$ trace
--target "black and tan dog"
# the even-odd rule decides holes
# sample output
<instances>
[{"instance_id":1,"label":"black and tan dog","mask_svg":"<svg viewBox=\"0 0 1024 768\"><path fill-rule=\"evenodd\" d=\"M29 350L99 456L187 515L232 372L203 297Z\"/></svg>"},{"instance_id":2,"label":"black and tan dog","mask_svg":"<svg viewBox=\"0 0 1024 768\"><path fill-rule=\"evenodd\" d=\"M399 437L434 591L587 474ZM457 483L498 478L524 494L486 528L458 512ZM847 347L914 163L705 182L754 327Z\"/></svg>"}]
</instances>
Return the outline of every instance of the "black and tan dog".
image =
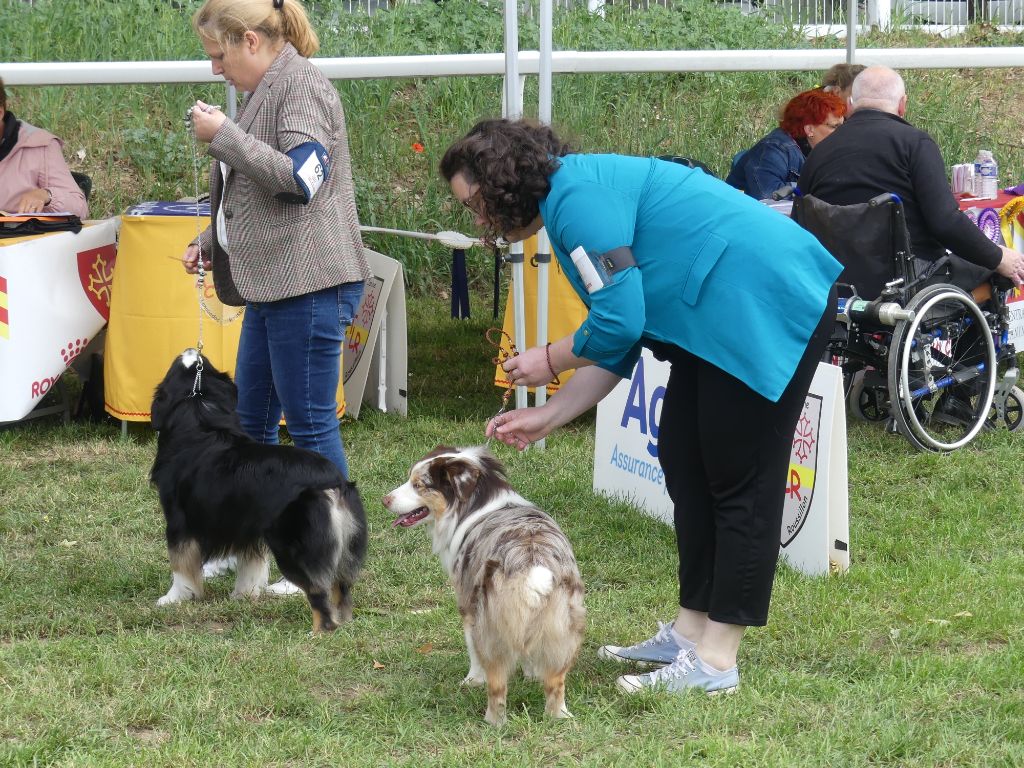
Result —
<instances>
[{"instance_id":1,"label":"black and tan dog","mask_svg":"<svg viewBox=\"0 0 1024 768\"><path fill-rule=\"evenodd\" d=\"M157 602L161 605L203 597L202 564L206 559L234 554L237 559L237 578L232 597L256 597L267 583L269 549L283 575L305 592L313 611L313 631L330 631L352 616L351 590L365 557L368 536L365 515L357 489L332 462L316 453L296 447L259 444L244 433L236 413L237 389L229 376L217 370L193 348L178 356L157 388L152 406L152 424L159 432L156 458L151 473L166 519L166 538L174 578L169 592ZM202 363L201 377L197 380L197 365Z\"/></svg>"},{"instance_id":2,"label":"black and tan dog","mask_svg":"<svg viewBox=\"0 0 1024 768\"><path fill-rule=\"evenodd\" d=\"M557 718L571 716L565 704L565 678L572 666L582 641L585 622L584 589L570 543L553 519L513 490L500 463L483 447L460 449L440 447L413 466L408 481L384 497L383 505L398 516L395 526L412 527L424 521L432 525L433 550L440 558L455 588L471 665L463 684L488 686L488 704L485 719L494 726L505 722L507 679L519 664L527 676L542 681L546 696L545 714Z\"/></svg>"}]
</instances>

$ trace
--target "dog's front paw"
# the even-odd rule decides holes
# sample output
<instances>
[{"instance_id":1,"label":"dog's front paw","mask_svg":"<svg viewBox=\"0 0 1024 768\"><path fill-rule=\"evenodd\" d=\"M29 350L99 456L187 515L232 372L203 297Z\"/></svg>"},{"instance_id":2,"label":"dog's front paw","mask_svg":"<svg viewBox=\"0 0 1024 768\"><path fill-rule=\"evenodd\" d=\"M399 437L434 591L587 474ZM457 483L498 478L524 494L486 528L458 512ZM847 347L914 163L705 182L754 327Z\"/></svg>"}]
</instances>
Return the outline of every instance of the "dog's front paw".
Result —
<instances>
[{"instance_id":1,"label":"dog's front paw","mask_svg":"<svg viewBox=\"0 0 1024 768\"><path fill-rule=\"evenodd\" d=\"M240 589L236 586L230 594L231 599L239 600L243 599L256 600L260 598L264 590L264 585L257 585L247 588L244 587Z\"/></svg>"},{"instance_id":2,"label":"dog's front paw","mask_svg":"<svg viewBox=\"0 0 1024 768\"><path fill-rule=\"evenodd\" d=\"M500 728L506 724L507 718L504 709L491 711L493 710L489 706L485 713L485 721L494 727Z\"/></svg>"},{"instance_id":3,"label":"dog's front paw","mask_svg":"<svg viewBox=\"0 0 1024 768\"><path fill-rule=\"evenodd\" d=\"M465 678L462 680L461 685L467 687L480 687L486 685L487 681L485 673L481 670L477 670L471 669Z\"/></svg>"},{"instance_id":4,"label":"dog's front paw","mask_svg":"<svg viewBox=\"0 0 1024 768\"><path fill-rule=\"evenodd\" d=\"M173 587L168 593L157 600L157 606L163 606L176 603L185 602L196 598L195 593L190 591L184 591Z\"/></svg>"}]
</instances>

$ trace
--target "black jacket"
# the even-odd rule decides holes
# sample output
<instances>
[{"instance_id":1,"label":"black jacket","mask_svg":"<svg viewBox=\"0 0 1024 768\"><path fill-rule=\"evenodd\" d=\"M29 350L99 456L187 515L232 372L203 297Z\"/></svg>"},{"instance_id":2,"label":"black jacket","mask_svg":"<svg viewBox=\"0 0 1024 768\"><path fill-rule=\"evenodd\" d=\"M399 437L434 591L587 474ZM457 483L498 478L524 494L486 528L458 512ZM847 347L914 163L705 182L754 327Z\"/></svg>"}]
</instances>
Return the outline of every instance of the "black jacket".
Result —
<instances>
[{"instance_id":1,"label":"black jacket","mask_svg":"<svg viewBox=\"0 0 1024 768\"><path fill-rule=\"evenodd\" d=\"M996 269L1002 257L999 247L985 236L960 209L952 193L939 149L928 134L895 115L873 109L856 110L831 136L815 146L801 170L799 189L831 204L840 205L863 203L882 193L895 193L903 200L912 251L917 258L933 261L944 255L946 249L971 262L988 269Z\"/></svg>"}]
</instances>

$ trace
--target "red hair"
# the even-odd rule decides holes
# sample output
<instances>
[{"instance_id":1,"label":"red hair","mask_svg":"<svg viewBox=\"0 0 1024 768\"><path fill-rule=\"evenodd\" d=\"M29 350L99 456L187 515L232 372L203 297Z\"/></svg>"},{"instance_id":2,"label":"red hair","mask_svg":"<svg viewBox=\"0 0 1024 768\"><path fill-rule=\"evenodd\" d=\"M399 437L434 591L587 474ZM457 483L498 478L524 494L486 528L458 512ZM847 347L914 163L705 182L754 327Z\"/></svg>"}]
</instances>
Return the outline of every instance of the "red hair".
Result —
<instances>
[{"instance_id":1,"label":"red hair","mask_svg":"<svg viewBox=\"0 0 1024 768\"><path fill-rule=\"evenodd\" d=\"M846 102L836 94L817 88L797 94L787 103L782 111L779 126L795 140L805 137L804 126L824 124L829 116L844 117L847 111Z\"/></svg>"}]
</instances>

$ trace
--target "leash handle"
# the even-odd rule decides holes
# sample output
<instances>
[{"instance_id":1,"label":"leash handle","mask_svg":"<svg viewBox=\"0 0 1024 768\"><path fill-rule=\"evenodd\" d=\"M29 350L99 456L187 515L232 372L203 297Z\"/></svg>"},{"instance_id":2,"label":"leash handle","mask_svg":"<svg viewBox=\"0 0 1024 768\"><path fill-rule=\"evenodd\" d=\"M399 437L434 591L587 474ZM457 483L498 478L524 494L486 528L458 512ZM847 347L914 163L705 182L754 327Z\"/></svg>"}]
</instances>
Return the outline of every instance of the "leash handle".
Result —
<instances>
[{"instance_id":1,"label":"leash handle","mask_svg":"<svg viewBox=\"0 0 1024 768\"><path fill-rule=\"evenodd\" d=\"M201 243L201 236L202 232L199 193L199 162L197 142L192 114L198 108L194 105L187 109L184 119L186 131L189 137L193 168L196 235L194 242L199 250L197 261L197 297L199 306L198 323L198 335L197 348L201 353L203 342L203 313L220 325L228 325L242 315L244 307L239 308L231 317L226 318L214 312L206 303L205 294L206 271L203 264L203 251ZM218 105L208 105L204 112L210 112L222 108Z\"/></svg>"}]
</instances>

